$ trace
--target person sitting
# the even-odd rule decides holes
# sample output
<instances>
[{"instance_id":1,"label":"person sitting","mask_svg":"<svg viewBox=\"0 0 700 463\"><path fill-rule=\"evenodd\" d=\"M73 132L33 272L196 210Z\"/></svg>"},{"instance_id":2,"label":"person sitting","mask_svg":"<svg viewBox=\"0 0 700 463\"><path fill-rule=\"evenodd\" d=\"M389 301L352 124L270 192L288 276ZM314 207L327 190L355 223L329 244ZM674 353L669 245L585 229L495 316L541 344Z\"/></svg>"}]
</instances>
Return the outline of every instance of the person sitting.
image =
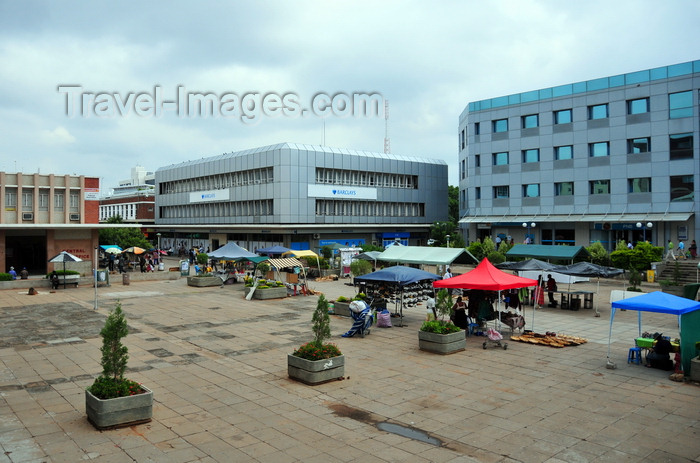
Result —
<instances>
[{"instance_id":1,"label":"person sitting","mask_svg":"<svg viewBox=\"0 0 700 463\"><path fill-rule=\"evenodd\" d=\"M16 271L15 271L13 266L11 266L9 271L9 275L11 275L13 281L17 279L17 275Z\"/></svg>"},{"instance_id":2,"label":"person sitting","mask_svg":"<svg viewBox=\"0 0 700 463\"><path fill-rule=\"evenodd\" d=\"M20 273L20 278L23 279L28 279L29 273L26 268L27 267L23 267L23 268Z\"/></svg>"},{"instance_id":3,"label":"person sitting","mask_svg":"<svg viewBox=\"0 0 700 463\"><path fill-rule=\"evenodd\" d=\"M652 368L656 368L668 371L673 369L673 362L670 358L670 353L672 350L672 346L669 340L663 337L662 333L657 333L654 338L656 341L653 346L652 350L647 356L647 367Z\"/></svg>"},{"instance_id":4,"label":"person sitting","mask_svg":"<svg viewBox=\"0 0 700 463\"><path fill-rule=\"evenodd\" d=\"M50 280L52 289L58 289L59 285L59 278L56 271L55 270L51 272L50 276Z\"/></svg>"}]
</instances>

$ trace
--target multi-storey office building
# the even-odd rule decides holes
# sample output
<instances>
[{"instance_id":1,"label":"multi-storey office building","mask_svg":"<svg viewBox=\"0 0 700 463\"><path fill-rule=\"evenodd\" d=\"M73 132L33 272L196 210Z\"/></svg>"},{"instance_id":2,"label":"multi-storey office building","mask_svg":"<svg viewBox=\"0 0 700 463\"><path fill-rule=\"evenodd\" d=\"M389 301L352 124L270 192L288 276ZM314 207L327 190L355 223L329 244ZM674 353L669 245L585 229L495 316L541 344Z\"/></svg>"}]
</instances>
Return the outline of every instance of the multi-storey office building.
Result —
<instances>
[{"instance_id":1,"label":"multi-storey office building","mask_svg":"<svg viewBox=\"0 0 700 463\"><path fill-rule=\"evenodd\" d=\"M618 239L635 242L644 239L661 246L668 241L700 239L699 205L696 196L699 187L698 170L698 102L700 86L700 60L468 103L459 120L460 223L467 239L510 235L516 242L523 242L528 234L534 243L587 245L598 240L610 249Z\"/></svg>"},{"instance_id":2,"label":"multi-storey office building","mask_svg":"<svg viewBox=\"0 0 700 463\"><path fill-rule=\"evenodd\" d=\"M165 248L203 244L214 249L230 240L252 249L278 244L294 249L317 249L330 242L354 244L373 243L381 245L398 239L406 244L425 244L431 223L447 220L447 166L445 161L316 146L283 143L164 167L156 170L156 224L162 233L161 246Z\"/></svg>"}]
</instances>

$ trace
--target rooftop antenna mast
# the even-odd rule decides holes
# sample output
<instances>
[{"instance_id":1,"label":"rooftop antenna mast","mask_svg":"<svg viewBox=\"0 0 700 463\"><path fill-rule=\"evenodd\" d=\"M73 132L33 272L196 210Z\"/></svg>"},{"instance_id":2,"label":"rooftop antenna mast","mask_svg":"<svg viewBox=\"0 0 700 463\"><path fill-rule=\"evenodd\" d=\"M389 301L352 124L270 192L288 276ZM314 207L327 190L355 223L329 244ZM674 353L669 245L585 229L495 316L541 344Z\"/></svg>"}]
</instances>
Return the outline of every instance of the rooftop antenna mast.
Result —
<instances>
[{"instance_id":1,"label":"rooftop antenna mast","mask_svg":"<svg viewBox=\"0 0 700 463\"><path fill-rule=\"evenodd\" d=\"M385 99L384 104L384 110L385 126L384 149L384 154L389 154L391 151L390 146L390 142L388 130L389 110L389 101Z\"/></svg>"}]
</instances>

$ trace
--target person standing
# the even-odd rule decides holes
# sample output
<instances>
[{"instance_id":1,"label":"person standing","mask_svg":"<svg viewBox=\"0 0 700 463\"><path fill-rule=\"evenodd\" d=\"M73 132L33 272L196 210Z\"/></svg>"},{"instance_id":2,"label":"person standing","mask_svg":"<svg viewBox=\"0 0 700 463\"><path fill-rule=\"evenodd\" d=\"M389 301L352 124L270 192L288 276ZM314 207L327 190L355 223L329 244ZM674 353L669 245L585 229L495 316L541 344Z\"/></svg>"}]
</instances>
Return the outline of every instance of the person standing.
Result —
<instances>
[{"instance_id":1,"label":"person standing","mask_svg":"<svg viewBox=\"0 0 700 463\"><path fill-rule=\"evenodd\" d=\"M674 244L669 238L667 245L667 250L666 259L671 260L671 259L675 260L675 256L673 252L674 248Z\"/></svg>"},{"instance_id":2,"label":"person standing","mask_svg":"<svg viewBox=\"0 0 700 463\"><path fill-rule=\"evenodd\" d=\"M551 274L548 274L547 280L546 284L547 284L548 297L550 306L555 307L556 303L554 299L554 291L557 291L557 287L555 279L553 278Z\"/></svg>"},{"instance_id":3,"label":"person standing","mask_svg":"<svg viewBox=\"0 0 700 463\"><path fill-rule=\"evenodd\" d=\"M468 323L466 310L468 305L463 301L462 296L459 296L456 301L452 308L452 322L457 326L465 330L469 329L468 328Z\"/></svg>"},{"instance_id":4,"label":"person standing","mask_svg":"<svg viewBox=\"0 0 700 463\"><path fill-rule=\"evenodd\" d=\"M681 257L685 257L685 245L683 241L681 240L680 239L678 246L679 254Z\"/></svg>"},{"instance_id":5,"label":"person standing","mask_svg":"<svg viewBox=\"0 0 700 463\"><path fill-rule=\"evenodd\" d=\"M452 278L453 276L449 267L447 267L445 274L443 276L443 280L446 279Z\"/></svg>"},{"instance_id":6,"label":"person standing","mask_svg":"<svg viewBox=\"0 0 700 463\"><path fill-rule=\"evenodd\" d=\"M691 244L689 248L691 258L695 259L697 256L697 245L695 240L692 240Z\"/></svg>"}]
</instances>

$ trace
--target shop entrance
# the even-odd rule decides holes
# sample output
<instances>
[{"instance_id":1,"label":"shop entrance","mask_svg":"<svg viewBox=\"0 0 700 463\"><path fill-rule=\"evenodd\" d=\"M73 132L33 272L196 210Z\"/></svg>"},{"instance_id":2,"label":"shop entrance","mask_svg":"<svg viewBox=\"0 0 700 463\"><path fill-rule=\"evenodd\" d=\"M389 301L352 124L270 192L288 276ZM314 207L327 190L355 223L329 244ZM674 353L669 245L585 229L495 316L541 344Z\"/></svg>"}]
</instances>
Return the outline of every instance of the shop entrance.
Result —
<instances>
[{"instance_id":1,"label":"shop entrance","mask_svg":"<svg viewBox=\"0 0 700 463\"><path fill-rule=\"evenodd\" d=\"M47 272L46 237L42 236L6 236L6 255L5 266L6 272L9 271L10 266L13 266L18 274L24 266L31 275L43 274Z\"/></svg>"}]
</instances>

